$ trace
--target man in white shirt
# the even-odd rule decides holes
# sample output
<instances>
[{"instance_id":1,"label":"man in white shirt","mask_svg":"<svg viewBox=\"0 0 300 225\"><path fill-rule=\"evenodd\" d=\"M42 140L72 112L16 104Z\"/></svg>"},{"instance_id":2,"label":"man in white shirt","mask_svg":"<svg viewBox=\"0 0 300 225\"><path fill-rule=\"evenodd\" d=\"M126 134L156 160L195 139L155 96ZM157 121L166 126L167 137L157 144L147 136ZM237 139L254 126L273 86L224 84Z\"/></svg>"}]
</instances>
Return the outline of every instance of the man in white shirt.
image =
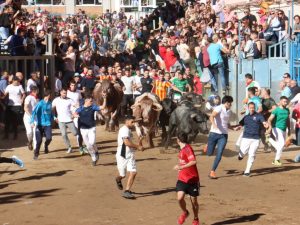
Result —
<instances>
[{"instance_id":1,"label":"man in white shirt","mask_svg":"<svg viewBox=\"0 0 300 225\"><path fill-rule=\"evenodd\" d=\"M124 92L123 99L121 105L121 115L123 116L128 115L132 115L132 112L130 107L134 104L133 93L134 79L131 75L131 70L127 68L125 70L125 76L122 76L121 79L124 84L123 91Z\"/></svg>"},{"instance_id":2,"label":"man in white shirt","mask_svg":"<svg viewBox=\"0 0 300 225\"><path fill-rule=\"evenodd\" d=\"M26 133L28 141L28 148L29 150L33 150L33 146L35 141L33 129L30 122L32 114L33 111L38 102L38 89L36 86L32 86L31 89L30 94L25 98L24 105L24 112L23 120L26 131Z\"/></svg>"},{"instance_id":3,"label":"man in white shirt","mask_svg":"<svg viewBox=\"0 0 300 225\"><path fill-rule=\"evenodd\" d=\"M52 108L54 109L55 107L57 114L57 119L55 116L55 120L58 124L64 141L67 147L68 148L67 153L71 153L72 149L70 141L67 134L67 128L69 128L74 136L77 136L77 130L73 122L72 110L71 110L74 104L72 100L69 98L67 98L67 90L63 88L60 92L60 97L55 98L52 103Z\"/></svg>"},{"instance_id":4,"label":"man in white shirt","mask_svg":"<svg viewBox=\"0 0 300 225\"><path fill-rule=\"evenodd\" d=\"M118 144L116 156L117 163L117 167L119 172L119 174L116 178L117 187L121 190L123 190L122 179L124 179L126 175L126 171L129 172L129 179L128 177L126 188L122 196L128 199L133 199L135 198L131 191L131 188L133 184L134 180L136 176L136 164L135 160L134 149L143 151L143 147L132 142L132 134L131 130L134 126L135 118L132 116L125 116L125 125L120 128L118 135Z\"/></svg>"},{"instance_id":5,"label":"man in white shirt","mask_svg":"<svg viewBox=\"0 0 300 225\"><path fill-rule=\"evenodd\" d=\"M210 117L211 125L212 123L211 128L208 139L207 154L208 156L212 156L215 150L215 149L217 145L217 151L215 159L210 173L209 176L212 180L217 178L215 172L221 160L223 152L227 143L228 135L228 128L232 129L233 128L229 123L230 116L231 114L231 110L230 110L233 100L234 99L230 96L224 96L222 100L222 104L214 108L214 109Z\"/></svg>"},{"instance_id":6,"label":"man in white shirt","mask_svg":"<svg viewBox=\"0 0 300 225\"><path fill-rule=\"evenodd\" d=\"M31 78L27 81L26 92L26 93L30 93L31 91L31 87L33 87L33 86L37 87L37 85L38 77L36 72L32 72L31 74Z\"/></svg>"},{"instance_id":7,"label":"man in white shirt","mask_svg":"<svg viewBox=\"0 0 300 225\"><path fill-rule=\"evenodd\" d=\"M17 77L13 77L12 84L8 85L5 90L5 92L3 97L4 99L7 95L8 97L8 105L6 109L5 118L5 132L4 139L8 139L9 133L11 126L14 133L14 139L17 139L18 133L17 128L18 130L18 124L20 123L22 110L22 104L24 100L25 96L25 92L18 78Z\"/></svg>"},{"instance_id":8,"label":"man in white shirt","mask_svg":"<svg viewBox=\"0 0 300 225\"><path fill-rule=\"evenodd\" d=\"M79 107L82 96L80 90L77 90L77 85L75 81L73 79L70 83L69 88L67 92L67 98L71 99L73 103L72 107L71 109L73 115ZM79 126L78 125L78 117L75 117L73 120L74 124L77 129L78 132L77 141L79 148L80 153L83 155L84 153L88 153L87 149L83 147L83 141Z\"/></svg>"}]
</instances>

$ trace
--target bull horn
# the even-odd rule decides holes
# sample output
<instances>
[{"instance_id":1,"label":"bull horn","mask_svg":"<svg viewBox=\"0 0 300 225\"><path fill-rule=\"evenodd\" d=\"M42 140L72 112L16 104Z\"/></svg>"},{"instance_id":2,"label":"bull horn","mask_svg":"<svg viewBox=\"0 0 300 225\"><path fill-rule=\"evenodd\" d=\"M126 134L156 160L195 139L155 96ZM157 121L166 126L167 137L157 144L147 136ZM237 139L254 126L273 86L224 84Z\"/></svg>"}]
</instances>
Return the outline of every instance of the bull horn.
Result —
<instances>
[{"instance_id":1,"label":"bull horn","mask_svg":"<svg viewBox=\"0 0 300 225\"><path fill-rule=\"evenodd\" d=\"M203 105L199 104L194 104L194 107L198 108L196 107L201 107Z\"/></svg>"},{"instance_id":2,"label":"bull horn","mask_svg":"<svg viewBox=\"0 0 300 225\"><path fill-rule=\"evenodd\" d=\"M157 103L153 103L154 108L152 108L156 111L162 111L163 107L159 104Z\"/></svg>"}]
</instances>

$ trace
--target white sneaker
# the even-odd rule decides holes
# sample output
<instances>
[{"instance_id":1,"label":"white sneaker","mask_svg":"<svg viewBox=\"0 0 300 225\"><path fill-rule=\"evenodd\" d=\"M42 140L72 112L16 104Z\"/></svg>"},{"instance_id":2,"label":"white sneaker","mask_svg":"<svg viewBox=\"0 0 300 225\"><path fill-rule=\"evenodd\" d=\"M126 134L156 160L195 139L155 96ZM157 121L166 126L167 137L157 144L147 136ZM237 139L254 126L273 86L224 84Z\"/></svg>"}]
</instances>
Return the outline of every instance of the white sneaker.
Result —
<instances>
[{"instance_id":1,"label":"white sneaker","mask_svg":"<svg viewBox=\"0 0 300 225\"><path fill-rule=\"evenodd\" d=\"M67 151L68 154L72 153L72 147L69 147Z\"/></svg>"}]
</instances>

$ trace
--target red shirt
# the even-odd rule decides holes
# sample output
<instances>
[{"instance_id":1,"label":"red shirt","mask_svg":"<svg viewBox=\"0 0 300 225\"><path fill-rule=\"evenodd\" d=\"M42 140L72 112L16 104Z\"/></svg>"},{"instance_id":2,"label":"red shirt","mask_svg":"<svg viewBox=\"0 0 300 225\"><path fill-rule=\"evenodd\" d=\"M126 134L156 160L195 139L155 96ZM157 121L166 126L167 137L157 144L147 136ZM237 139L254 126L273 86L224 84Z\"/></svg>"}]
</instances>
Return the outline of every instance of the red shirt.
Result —
<instances>
[{"instance_id":1,"label":"red shirt","mask_svg":"<svg viewBox=\"0 0 300 225\"><path fill-rule=\"evenodd\" d=\"M300 117L300 103L297 103L294 108L293 110L294 118L299 119ZM295 126L296 128L300 128L300 124L296 122Z\"/></svg>"},{"instance_id":2,"label":"red shirt","mask_svg":"<svg viewBox=\"0 0 300 225\"><path fill-rule=\"evenodd\" d=\"M178 177L178 181L179 180L186 183L198 183L199 181L199 177L197 167L196 165L195 165L188 168L185 168L179 171ZM185 165L191 161L195 161L196 159L194 152L192 148L189 144L186 144L184 148L182 148L178 155L179 161L179 165L181 166Z\"/></svg>"}]
</instances>

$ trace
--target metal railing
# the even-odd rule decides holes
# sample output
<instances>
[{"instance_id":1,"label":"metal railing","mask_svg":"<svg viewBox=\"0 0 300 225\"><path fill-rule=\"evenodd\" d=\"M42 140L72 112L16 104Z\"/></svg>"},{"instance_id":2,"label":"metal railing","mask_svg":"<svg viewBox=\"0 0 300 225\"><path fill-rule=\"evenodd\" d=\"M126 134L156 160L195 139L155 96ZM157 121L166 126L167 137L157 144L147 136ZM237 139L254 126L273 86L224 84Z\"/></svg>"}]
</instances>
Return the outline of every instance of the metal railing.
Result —
<instances>
[{"instance_id":1,"label":"metal railing","mask_svg":"<svg viewBox=\"0 0 300 225\"><path fill-rule=\"evenodd\" d=\"M1 55L0 58L0 72L7 71L11 74L15 74L17 72L22 72L24 76L25 81L23 85L27 84L27 79L31 72L40 71L40 82L39 80L40 88L40 92L42 96L46 88L50 89L54 97L55 90L55 58L53 55L35 56L5 56Z\"/></svg>"},{"instance_id":2,"label":"metal railing","mask_svg":"<svg viewBox=\"0 0 300 225\"><path fill-rule=\"evenodd\" d=\"M289 40L285 40L280 42L279 42L272 45L268 47L269 51L269 58L272 59L289 59L290 55L289 56L290 46L290 42Z\"/></svg>"}]
</instances>

